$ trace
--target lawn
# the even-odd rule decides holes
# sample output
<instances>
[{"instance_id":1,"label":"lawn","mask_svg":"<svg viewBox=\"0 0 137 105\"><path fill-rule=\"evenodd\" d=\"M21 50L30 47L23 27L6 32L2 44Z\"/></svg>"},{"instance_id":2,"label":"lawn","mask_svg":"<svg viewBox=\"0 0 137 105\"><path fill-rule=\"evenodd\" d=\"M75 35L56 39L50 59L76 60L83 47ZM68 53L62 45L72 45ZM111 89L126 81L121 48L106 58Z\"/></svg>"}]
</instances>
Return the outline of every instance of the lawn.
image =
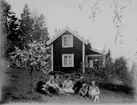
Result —
<instances>
[{"instance_id":1,"label":"lawn","mask_svg":"<svg viewBox=\"0 0 137 105\"><path fill-rule=\"evenodd\" d=\"M33 90L31 94L30 81L29 72L27 70L21 69L9 68L11 69L7 72L4 73L7 75L8 79L7 83L10 85L5 86L3 89L3 101L6 102L25 102L32 101L41 102L58 103L67 103L65 102L72 103L91 103L92 101L91 99L75 95L71 95L55 96L51 97L39 94L40 93L35 92L36 85L39 80L40 77L42 76L47 80L49 76L45 74L42 72L36 72L38 71L33 72L33 87L32 85ZM101 89L101 93L100 100L101 103L129 103L134 102L134 100L132 96L124 93L114 92L107 90ZM90 75L85 78L89 80L89 81L91 80ZM71 76L74 77L76 76Z\"/></svg>"}]
</instances>

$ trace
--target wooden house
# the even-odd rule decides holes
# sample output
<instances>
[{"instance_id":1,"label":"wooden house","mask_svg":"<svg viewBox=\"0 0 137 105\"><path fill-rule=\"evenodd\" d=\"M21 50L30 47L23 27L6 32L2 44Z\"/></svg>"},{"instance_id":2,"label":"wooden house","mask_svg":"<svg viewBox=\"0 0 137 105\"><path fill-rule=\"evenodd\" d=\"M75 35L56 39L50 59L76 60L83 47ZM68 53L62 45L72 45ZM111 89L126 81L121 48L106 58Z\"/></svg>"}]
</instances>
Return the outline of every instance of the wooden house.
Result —
<instances>
[{"instance_id":1,"label":"wooden house","mask_svg":"<svg viewBox=\"0 0 137 105\"><path fill-rule=\"evenodd\" d=\"M47 42L47 45L51 46L51 70L54 71L72 72L79 72L77 71L82 70L83 74L85 72L85 68L94 68L94 60L99 60L97 59L102 58L101 64L103 67L103 64L105 56L103 52L97 50L91 47L89 47L89 42L79 35L78 32L72 30L68 27L65 27L54 35L52 39Z\"/></svg>"}]
</instances>

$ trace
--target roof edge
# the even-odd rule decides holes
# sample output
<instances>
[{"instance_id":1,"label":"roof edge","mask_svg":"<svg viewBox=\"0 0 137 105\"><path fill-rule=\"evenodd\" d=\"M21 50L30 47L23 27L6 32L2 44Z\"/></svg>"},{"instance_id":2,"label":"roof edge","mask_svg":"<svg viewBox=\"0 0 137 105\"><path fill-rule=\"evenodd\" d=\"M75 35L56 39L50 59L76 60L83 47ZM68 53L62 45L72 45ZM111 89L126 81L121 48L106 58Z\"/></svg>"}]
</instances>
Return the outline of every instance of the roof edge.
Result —
<instances>
[{"instance_id":1,"label":"roof edge","mask_svg":"<svg viewBox=\"0 0 137 105\"><path fill-rule=\"evenodd\" d=\"M72 30L67 26L60 31L55 34L52 39L47 42L47 45L50 45L52 43L60 36L66 31L68 31L74 35L76 37L83 42L83 43L88 44L88 41L80 36L78 33Z\"/></svg>"}]
</instances>

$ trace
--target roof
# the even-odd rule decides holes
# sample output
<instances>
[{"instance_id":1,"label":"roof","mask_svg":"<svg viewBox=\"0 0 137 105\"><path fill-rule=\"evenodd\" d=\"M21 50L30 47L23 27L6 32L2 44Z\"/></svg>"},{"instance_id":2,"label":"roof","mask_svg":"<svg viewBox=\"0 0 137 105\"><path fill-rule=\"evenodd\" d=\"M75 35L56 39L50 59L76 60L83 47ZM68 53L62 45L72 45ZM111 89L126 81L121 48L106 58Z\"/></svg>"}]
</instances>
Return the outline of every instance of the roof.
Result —
<instances>
[{"instance_id":1,"label":"roof","mask_svg":"<svg viewBox=\"0 0 137 105\"><path fill-rule=\"evenodd\" d=\"M47 45L50 45L52 43L65 32L68 31L74 35L76 37L83 42L83 43L88 44L88 41L86 40L82 37L75 31L72 30L67 26L60 31L55 34L52 39L47 42Z\"/></svg>"},{"instance_id":2,"label":"roof","mask_svg":"<svg viewBox=\"0 0 137 105\"><path fill-rule=\"evenodd\" d=\"M97 53L98 54L91 54L94 55L107 55L105 53L97 49L93 48L92 49L88 49L90 50Z\"/></svg>"}]
</instances>

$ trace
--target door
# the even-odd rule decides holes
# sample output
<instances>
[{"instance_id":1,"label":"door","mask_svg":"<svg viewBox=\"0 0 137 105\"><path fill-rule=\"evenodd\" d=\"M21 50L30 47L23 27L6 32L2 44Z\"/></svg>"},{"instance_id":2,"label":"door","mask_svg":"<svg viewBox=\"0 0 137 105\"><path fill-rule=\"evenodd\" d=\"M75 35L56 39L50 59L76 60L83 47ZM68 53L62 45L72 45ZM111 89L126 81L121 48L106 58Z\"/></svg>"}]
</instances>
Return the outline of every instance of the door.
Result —
<instances>
[{"instance_id":1,"label":"door","mask_svg":"<svg viewBox=\"0 0 137 105\"><path fill-rule=\"evenodd\" d=\"M93 62L94 63L92 59L90 59L89 62L89 66L90 68L94 68L93 64L94 66Z\"/></svg>"}]
</instances>

